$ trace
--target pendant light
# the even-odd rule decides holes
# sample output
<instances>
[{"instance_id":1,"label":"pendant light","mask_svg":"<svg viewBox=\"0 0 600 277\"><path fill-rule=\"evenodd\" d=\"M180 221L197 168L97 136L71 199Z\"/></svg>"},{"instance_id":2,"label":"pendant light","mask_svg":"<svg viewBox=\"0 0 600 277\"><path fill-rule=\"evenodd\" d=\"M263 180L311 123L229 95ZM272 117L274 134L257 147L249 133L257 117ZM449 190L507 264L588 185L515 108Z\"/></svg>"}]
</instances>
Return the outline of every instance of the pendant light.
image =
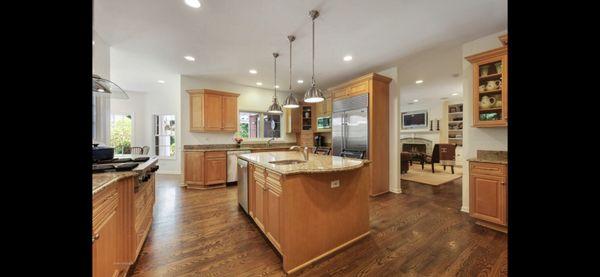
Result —
<instances>
[{"instance_id":1,"label":"pendant light","mask_svg":"<svg viewBox=\"0 0 600 277\"><path fill-rule=\"evenodd\" d=\"M304 102L311 103L315 103L322 102L324 99L323 93L321 89L317 87L315 80L314 69L314 58L315 54L314 45L314 27L315 25L314 20L319 16L319 12L316 10L312 10L308 13L312 19L312 84L310 88L305 92L304 97Z\"/></svg>"},{"instance_id":2,"label":"pendant light","mask_svg":"<svg viewBox=\"0 0 600 277\"><path fill-rule=\"evenodd\" d=\"M267 113L276 114L282 114L283 112L281 107L278 103L277 96L277 91L276 72L276 60L279 55L278 53L273 53L274 61L274 93L273 102L269 107L267 111Z\"/></svg>"},{"instance_id":3,"label":"pendant light","mask_svg":"<svg viewBox=\"0 0 600 277\"><path fill-rule=\"evenodd\" d=\"M298 101L294 95L293 96L292 87L292 43L295 39L295 36L291 35L287 37L290 43L290 53L289 74L289 87L290 93L286 99L285 99L283 107L286 108L298 108L299 106Z\"/></svg>"}]
</instances>

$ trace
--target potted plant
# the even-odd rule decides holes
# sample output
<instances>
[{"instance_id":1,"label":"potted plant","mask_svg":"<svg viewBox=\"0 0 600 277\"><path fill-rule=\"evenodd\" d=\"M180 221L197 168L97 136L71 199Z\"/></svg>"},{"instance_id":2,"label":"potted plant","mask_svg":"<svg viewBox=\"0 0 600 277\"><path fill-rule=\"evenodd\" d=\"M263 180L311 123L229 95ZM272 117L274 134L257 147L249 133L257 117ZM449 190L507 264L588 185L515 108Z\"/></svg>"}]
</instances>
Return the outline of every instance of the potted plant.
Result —
<instances>
[{"instance_id":1,"label":"potted plant","mask_svg":"<svg viewBox=\"0 0 600 277\"><path fill-rule=\"evenodd\" d=\"M239 131L238 133L237 131L233 139L237 144L238 149L240 147L242 142L243 142L243 138L239 135Z\"/></svg>"}]
</instances>

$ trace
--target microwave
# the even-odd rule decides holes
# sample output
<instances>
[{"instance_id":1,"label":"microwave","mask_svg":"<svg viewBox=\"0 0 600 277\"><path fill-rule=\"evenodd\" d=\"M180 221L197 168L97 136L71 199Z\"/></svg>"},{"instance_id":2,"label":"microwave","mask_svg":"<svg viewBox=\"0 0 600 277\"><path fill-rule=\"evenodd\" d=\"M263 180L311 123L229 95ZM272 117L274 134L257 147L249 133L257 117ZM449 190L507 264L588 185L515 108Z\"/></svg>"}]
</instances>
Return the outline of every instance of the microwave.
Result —
<instances>
[{"instance_id":1,"label":"microwave","mask_svg":"<svg viewBox=\"0 0 600 277\"><path fill-rule=\"evenodd\" d=\"M329 116L325 116L327 117L318 117L317 120L317 129L331 129L331 117Z\"/></svg>"}]
</instances>

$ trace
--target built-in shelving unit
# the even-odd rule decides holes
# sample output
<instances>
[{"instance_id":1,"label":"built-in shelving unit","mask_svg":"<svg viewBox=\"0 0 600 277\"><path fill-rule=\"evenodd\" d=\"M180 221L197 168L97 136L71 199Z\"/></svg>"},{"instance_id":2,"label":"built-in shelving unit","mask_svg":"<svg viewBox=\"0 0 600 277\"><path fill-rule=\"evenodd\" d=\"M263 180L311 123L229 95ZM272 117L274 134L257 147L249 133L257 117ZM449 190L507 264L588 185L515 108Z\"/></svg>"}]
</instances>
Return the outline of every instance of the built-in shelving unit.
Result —
<instances>
[{"instance_id":1,"label":"built-in shelving unit","mask_svg":"<svg viewBox=\"0 0 600 277\"><path fill-rule=\"evenodd\" d=\"M463 103L458 103L456 104L449 104L447 112L448 116L448 142L453 144L457 144L458 146L462 146L463 142Z\"/></svg>"}]
</instances>

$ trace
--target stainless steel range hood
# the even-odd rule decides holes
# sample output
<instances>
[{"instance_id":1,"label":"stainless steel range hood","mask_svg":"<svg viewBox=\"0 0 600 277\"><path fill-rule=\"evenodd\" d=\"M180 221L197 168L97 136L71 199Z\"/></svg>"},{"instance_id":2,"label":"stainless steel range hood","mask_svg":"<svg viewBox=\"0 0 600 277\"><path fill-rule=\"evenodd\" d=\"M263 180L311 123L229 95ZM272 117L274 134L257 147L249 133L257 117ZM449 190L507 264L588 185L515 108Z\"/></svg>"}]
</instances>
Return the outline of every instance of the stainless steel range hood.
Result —
<instances>
[{"instance_id":1,"label":"stainless steel range hood","mask_svg":"<svg viewBox=\"0 0 600 277\"><path fill-rule=\"evenodd\" d=\"M92 74L92 93L105 93L110 94L110 98L125 99L129 99L128 95L126 94L124 90L114 83L109 80L102 78L96 74Z\"/></svg>"}]
</instances>

